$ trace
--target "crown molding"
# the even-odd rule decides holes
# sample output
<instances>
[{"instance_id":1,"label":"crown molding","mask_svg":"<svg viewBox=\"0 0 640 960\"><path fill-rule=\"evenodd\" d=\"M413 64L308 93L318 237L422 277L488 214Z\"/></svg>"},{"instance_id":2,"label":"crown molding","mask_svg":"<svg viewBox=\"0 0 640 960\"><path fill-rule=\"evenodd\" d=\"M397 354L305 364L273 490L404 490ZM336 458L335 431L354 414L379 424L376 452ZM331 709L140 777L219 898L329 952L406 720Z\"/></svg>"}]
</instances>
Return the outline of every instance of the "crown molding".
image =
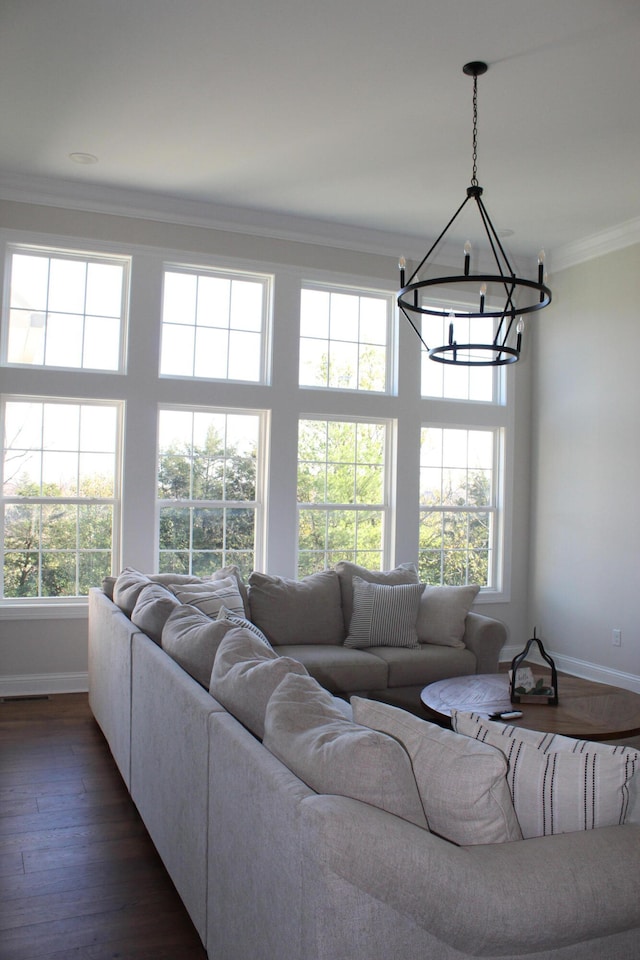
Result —
<instances>
[{"instance_id":1,"label":"crown molding","mask_svg":"<svg viewBox=\"0 0 640 960\"><path fill-rule=\"evenodd\" d=\"M0 175L0 200L10 201L146 220L329 247L385 256L420 256L426 242L425 238L405 235L282 213L230 206L140 191L48 178L34 178L16 174Z\"/></svg>"},{"instance_id":2,"label":"crown molding","mask_svg":"<svg viewBox=\"0 0 640 960\"><path fill-rule=\"evenodd\" d=\"M554 250L552 257L552 267L554 272L578 265L595 258L600 257L640 242L640 217L627 221Z\"/></svg>"}]
</instances>

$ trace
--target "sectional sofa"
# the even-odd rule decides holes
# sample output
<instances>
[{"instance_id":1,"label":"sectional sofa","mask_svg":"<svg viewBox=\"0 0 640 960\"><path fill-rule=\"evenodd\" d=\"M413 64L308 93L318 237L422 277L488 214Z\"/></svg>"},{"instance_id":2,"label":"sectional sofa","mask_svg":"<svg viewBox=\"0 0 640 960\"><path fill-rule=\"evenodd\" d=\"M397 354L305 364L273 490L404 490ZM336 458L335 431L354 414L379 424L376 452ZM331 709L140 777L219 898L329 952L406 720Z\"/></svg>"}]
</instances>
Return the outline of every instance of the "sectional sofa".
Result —
<instances>
[{"instance_id":1,"label":"sectional sofa","mask_svg":"<svg viewBox=\"0 0 640 960\"><path fill-rule=\"evenodd\" d=\"M419 957L448 960L476 957L546 960L638 960L640 953L640 829L634 779L620 783L625 809L611 825L525 839L505 784L506 758L471 729L467 736L437 727L376 698L394 690L388 676L412 654L420 665L421 644L417 637L423 592L399 590L416 578L406 569L370 578L393 591L362 588L367 572L350 567L338 573L343 640L325 644L378 659L386 669L386 685L360 681L351 659L302 662L299 647L315 648L320 619L309 584L252 575L247 590L235 570L220 571L210 593L217 596L215 617L202 582L156 582L131 570L89 597L90 703L136 805L212 960L414 960ZM398 623L415 619L396 655L375 653L376 629L388 629L389 599ZM312 644L274 643L276 626L297 629L294 599L300 600ZM450 656L458 650L457 670L471 657L485 669L482 650L432 643ZM621 757L630 775L639 759L632 750ZM475 635L495 629L481 617ZM470 612L462 618L467 631L478 615ZM450 629L448 643L467 640ZM336 583L333 576L318 579L323 588ZM345 627L344 598L351 618ZM537 759L540 745L528 744ZM434 623L442 612L435 602ZM312 677L315 668L327 682Z\"/></svg>"}]
</instances>

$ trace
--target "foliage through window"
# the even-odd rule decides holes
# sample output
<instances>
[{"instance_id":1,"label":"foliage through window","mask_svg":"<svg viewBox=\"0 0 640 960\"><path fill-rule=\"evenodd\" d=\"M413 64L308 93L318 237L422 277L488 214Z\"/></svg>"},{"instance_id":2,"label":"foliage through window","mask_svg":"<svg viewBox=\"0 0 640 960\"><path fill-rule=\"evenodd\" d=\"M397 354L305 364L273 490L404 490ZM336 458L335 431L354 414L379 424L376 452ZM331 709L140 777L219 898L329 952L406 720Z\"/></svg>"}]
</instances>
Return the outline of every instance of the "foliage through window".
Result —
<instances>
[{"instance_id":1,"label":"foliage through window","mask_svg":"<svg viewBox=\"0 0 640 960\"><path fill-rule=\"evenodd\" d=\"M164 273L162 321L161 375L259 382L264 379L265 332L269 297L269 281L266 277L166 269Z\"/></svg>"},{"instance_id":2,"label":"foliage through window","mask_svg":"<svg viewBox=\"0 0 640 960\"><path fill-rule=\"evenodd\" d=\"M51 251L28 248L12 248L8 262L10 275L7 334L3 355L8 364L114 371L122 370L122 343L128 292L129 260L122 258L111 258L95 255L87 256L61 250Z\"/></svg>"},{"instance_id":3,"label":"foliage through window","mask_svg":"<svg viewBox=\"0 0 640 960\"><path fill-rule=\"evenodd\" d=\"M460 585L470 583L495 588L495 566L497 523L495 464L497 434L494 430L424 427L421 432L419 569L421 580L431 584Z\"/></svg>"},{"instance_id":4,"label":"foliage through window","mask_svg":"<svg viewBox=\"0 0 640 960\"><path fill-rule=\"evenodd\" d=\"M498 375L495 368L459 366L441 363L430 359L426 350L421 347L421 392L423 397L482 402L495 402ZM493 320L489 318L482 320L478 319L471 321L463 316L456 316L454 321L456 341L461 342L490 342L493 337ZM424 316L422 324L423 339L430 347L448 343L450 318Z\"/></svg>"},{"instance_id":5,"label":"foliage through window","mask_svg":"<svg viewBox=\"0 0 640 960\"><path fill-rule=\"evenodd\" d=\"M299 382L301 386L363 391L382 392L387 391L387 357L390 321L390 301L388 297L311 287L304 287L301 293Z\"/></svg>"},{"instance_id":6,"label":"foliage through window","mask_svg":"<svg viewBox=\"0 0 640 960\"><path fill-rule=\"evenodd\" d=\"M298 575L302 577L313 572L334 566L339 560L349 560L372 569L382 569L385 545L384 540L388 501L385 473L388 426L384 423L368 423L356 421L303 419L299 424L298 457Z\"/></svg>"},{"instance_id":7,"label":"foliage through window","mask_svg":"<svg viewBox=\"0 0 640 960\"><path fill-rule=\"evenodd\" d=\"M203 577L226 565L236 564L246 576L254 567L258 515L262 502L260 452L261 415L208 410L161 409L159 418L158 500L159 504L159 568L161 572L191 573Z\"/></svg>"},{"instance_id":8,"label":"foliage through window","mask_svg":"<svg viewBox=\"0 0 640 960\"><path fill-rule=\"evenodd\" d=\"M115 531L119 520L119 474L120 412L118 404L32 399L6 399L2 406L3 448L2 507L2 595L5 599L86 596L90 587L100 585L104 577L111 573Z\"/></svg>"}]
</instances>

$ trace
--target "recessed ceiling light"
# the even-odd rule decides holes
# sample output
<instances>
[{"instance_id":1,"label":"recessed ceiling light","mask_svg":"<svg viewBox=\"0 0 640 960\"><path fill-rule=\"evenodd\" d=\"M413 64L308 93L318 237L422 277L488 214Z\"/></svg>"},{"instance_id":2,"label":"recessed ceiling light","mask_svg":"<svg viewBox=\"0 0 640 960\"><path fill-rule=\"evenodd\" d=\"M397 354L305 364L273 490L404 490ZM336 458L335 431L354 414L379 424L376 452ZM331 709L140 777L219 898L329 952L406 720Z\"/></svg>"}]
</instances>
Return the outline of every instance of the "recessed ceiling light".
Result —
<instances>
[{"instance_id":1,"label":"recessed ceiling light","mask_svg":"<svg viewBox=\"0 0 640 960\"><path fill-rule=\"evenodd\" d=\"M98 157L90 153L78 152L73 152L69 154L69 159L75 163L82 165L90 165L98 162Z\"/></svg>"}]
</instances>

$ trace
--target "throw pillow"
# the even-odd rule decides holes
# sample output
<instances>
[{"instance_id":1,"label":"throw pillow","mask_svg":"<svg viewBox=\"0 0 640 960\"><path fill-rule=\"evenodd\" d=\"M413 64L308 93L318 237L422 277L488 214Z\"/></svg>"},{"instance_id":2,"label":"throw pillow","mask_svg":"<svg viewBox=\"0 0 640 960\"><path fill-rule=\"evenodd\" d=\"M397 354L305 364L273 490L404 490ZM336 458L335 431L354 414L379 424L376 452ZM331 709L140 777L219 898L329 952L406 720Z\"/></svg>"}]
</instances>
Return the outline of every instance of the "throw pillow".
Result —
<instances>
[{"instance_id":1,"label":"throw pillow","mask_svg":"<svg viewBox=\"0 0 640 960\"><path fill-rule=\"evenodd\" d=\"M375 701L353 696L351 700L354 721L392 736L404 746L410 758L429 829L448 840L461 845L496 843L523 839L506 781L507 764L503 754L495 748L442 728L399 708Z\"/></svg>"},{"instance_id":2,"label":"throw pillow","mask_svg":"<svg viewBox=\"0 0 640 960\"><path fill-rule=\"evenodd\" d=\"M113 602L130 618L140 593L144 587L152 581L144 574L131 567L125 567L116 579L113 589Z\"/></svg>"},{"instance_id":3,"label":"throw pillow","mask_svg":"<svg viewBox=\"0 0 640 960\"><path fill-rule=\"evenodd\" d=\"M632 802L636 804L640 766L640 754L638 750L540 733L490 721L476 714L452 711L452 725L456 731L495 746L503 752L509 764L507 778L518 820L525 838L573 832L624 823L630 818Z\"/></svg>"},{"instance_id":4,"label":"throw pillow","mask_svg":"<svg viewBox=\"0 0 640 960\"><path fill-rule=\"evenodd\" d=\"M232 626L229 622L213 620L192 605L177 604L165 622L161 637L161 646L186 672L208 690L216 652L221 642Z\"/></svg>"},{"instance_id":5,"label":"throw pillow","mask_svg":"<svg viewBox=\"0 0 640 960\"><path fill-rule=\"evenodd\" d=\"M209 689L211 694L246 727L260 739L264 734L264 720L267 704L274 690L286 675L293 673L307 676L307 672L303 664L292 658L279 656L250 631L241 627L231 627L222 641L215 656Z\"/></svg>"},{"instance_id":6,"label":"throw pillow","mask_svg":"<svg viewBox=\"0 0 640 960\"><path fill-rule=\"evenodd\" d=\"M389 571L381 571L371 570L348 561L341 561L336 564L335 570L339 576L345 633L349 631L353 609L353 578L356 576L368 582L392 585L414 583L419 583L419 578L416 565L412 563L404 563Z\"/></svg>"},{"instance_id":7,"label":"throw pillow","mask_svg":"<svg viewBox=\"0 0 640 960\"><path fill-rule=\"evenodd\" d=\"M426 828L427 826L408 755L402 746L391 737L349 721L335 704L332 695L321 687L313 678L289 675L283 680L271 696L266 710L264 745L313 790L322 794L335 794L350 797L373 805Z\"/></svg>"},{"instance_id":8,"label":"throw pillow","mask_svg":"<svg viewBox=\"0 0 640 960\"><path fill-rule=\"evenodd\" d=\"M172 611L179 603L175 596L161 584L149 582L141 590L131 615L131 622L149 636L155 642L160 644L162 631L166 621Z\"/></svg>"},{"instance_id":9,"label":"throw pillow","mask_svg":"<svg viewBox=\"0 0 640 960\"><path fill-rule=\"evenodd\" d=\"M193 584L170 584L169 588L182 603L193 605L209 616L215 618L224 604L231 612L239 616L244 616L244 605L234 576L215 581L211 580Z\"/></svg>"},{"instance_id":10,"label":"throw pillow","mask_svg":"<svg viewBox=\"0 0 640 960\"><path fill-rule=\"evenodd\" d=\"M455 586L432 586L426 585L421 598L416 627L419 642L461 648L465 646L463 640L466 617L480 589L479 585Z\"/></svg>"},{"instance_id":11,"label":"throw pillow","mask_svg":"<svg viewBox=\"0 0 640 960\"><path fill-rule=\"evenodd\" d=\"M274 645L304 644L342 644L344 635L339 578L334 570L325 570L310 575L300 580L294 580L253 572L249 579L250 618Z\"/></svg>"},{"instance_id":12,"label":"throw pillow","mask_svg":"<svg viewBox=\"0 0 640 960\"><path fill-rule=\"evenodd\" d=\"M358 577L353 577L353 612L348 635L344 642L346 647L361 648L384 646L419 648L416 630L416 622L421 593L423 588L421 584L403 584L394 586L367 582Z\"/></svg>"},{"instance_id":13,"label":"throw pillow","mask_svg":"<svg viewBox=\"0 0 640 960\"><path fill-rule=\"evenodd\" d=\"M271 644L267 638L257 626L245 617L241 617L233 613L224 606L222 606L217 616L217 620L226 621L231 625L245 628L252 633L262 642L267 646L271 648Z\"/></svg>"}]
</instances>

